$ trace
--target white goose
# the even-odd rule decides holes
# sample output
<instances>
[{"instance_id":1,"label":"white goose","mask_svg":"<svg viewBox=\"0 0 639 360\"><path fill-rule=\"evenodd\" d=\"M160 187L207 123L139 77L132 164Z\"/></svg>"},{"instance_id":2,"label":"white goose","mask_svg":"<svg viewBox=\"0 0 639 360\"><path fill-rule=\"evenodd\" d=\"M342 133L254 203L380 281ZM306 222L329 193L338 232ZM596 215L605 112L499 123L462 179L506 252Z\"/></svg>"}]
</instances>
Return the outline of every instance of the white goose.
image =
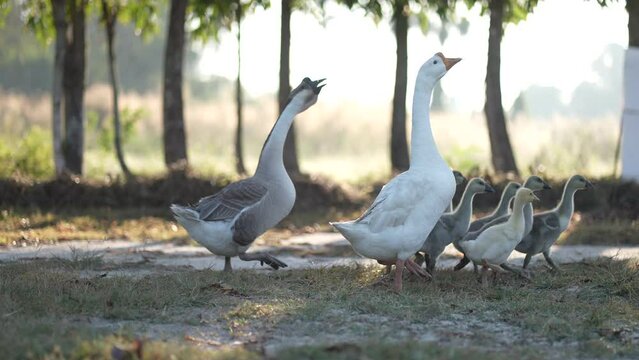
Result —
<instances>
[{"instance_id":1,"label":"white goose","mask_svg":"<svg viewBox=\"0 0 639 360\"><path fill-rule=\"evenodd\" d=\"M397 176L384 186L370 208L359 218L352 221L331 223L351 244L354 250L362 256L378 260L382 264L396 264L396 271L394 281L394 288L398 293L402 288L402 273L405 266L410 271L425 278L429 275L409 258L420 249L423 242L450 203L455 191L455 179L449 167L438 151L434 141L430 125L429 108L433 87L460 58L446 58L440 52L422 64L417 76L413 100L410 169Z\"/></svg>"},{"instance_id":2,"label":"white goose","mask_svg":"<svg viewBox=\"0 0 639 360\"><path fill-rule=\"evenodd\" d=\"M459 242L459 246L463 249L465 255L476 264L482 265L482 284L486 286L486 272L487 268L491 268L496 273L502 271L502 264L506 263L509 256L521 240L524 235L525 227L524 206L535 200L539 200L535 195L533 191L527 188L521 188L517 191L514 202L513 212L506 222L491 227L482 232L475 240Z\"/></svg>"},{"instance_id":3,"label":"white goose","mask_svg":"<svg viewBox=\"0 0 639 360\"><path fill-rule=\"evenodd\" d=\"M323 80L312 81L308 78L304 78L300 85L291 92L288 103L275 123L263 146L257 168L254 176L234 183L227 186L217 193L203 198L194 206L170 205L175 218L187 231L192 238L215 254L225 256L224 271L232 271L230 258L236 256L245 261L258 261L275 269L288 266L269 254L245 253L258 236L281 221L291 210L294 204L296 195L294 186L283 165L283 147L289 129L296 115L315 104L321 89L324 85L319 85Z\"/></svg>"}]
</instances>

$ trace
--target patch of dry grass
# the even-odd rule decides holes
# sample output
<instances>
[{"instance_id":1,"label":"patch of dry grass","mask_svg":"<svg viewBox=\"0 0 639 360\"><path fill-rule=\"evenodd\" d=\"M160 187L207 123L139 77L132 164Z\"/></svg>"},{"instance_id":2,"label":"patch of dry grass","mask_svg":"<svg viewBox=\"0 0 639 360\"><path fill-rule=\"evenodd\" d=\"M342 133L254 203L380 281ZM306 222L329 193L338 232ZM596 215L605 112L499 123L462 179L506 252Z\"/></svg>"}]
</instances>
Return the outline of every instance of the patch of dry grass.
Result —
<instances>
[{"instance_id":1,"label":"patch of dry grass","mask_svg":"<svg viewBox=\"0 0 639 360\"><path fill-rule=\"evenodd\" d=\"M0 347L8 350L8 357L19 357L31 351L37 357L56 351L66 356L74 354L102 354L119 340L85 322L73 323L78 316L116 321L131 319L156 324L200 326L203 332L213 324L226 324L227 337L246 344L236 356L273 356L277 358L349 358L353 355L377 359L396 352L396 358L414 358L419 354L430 354L433 358L456 359L471 356L479 358L499 358L503 355L530 358L542 358L550 354L571 357L595 354L599 358L639 356L632 339L639 331L639 262L599 260L564 266L560 275L539 270L532 283L503 274L489 289L482 289L471 272L440 271L436 281L430 283L408 277L403 294L393 294L388 283L377 284L383 274L380 267L337 268L270 272L238 271L231 274L211 271L181 271L166 275L152 275L141 278L107 277L85 278L81 271L96 267L96 262L90 260L73 267L53 260L0 264L0 314L7 330L0 333ZM464 349L456 345L454 332L436 347L414 340L408 341L400 335L408 328L427 330L441 325L443 321L453 322L458 329L465 328L465 321L479 324L483 330L464 340ZM151 346L168 352L185 350L183 358L200 358L200 353L179 335L165 344L149 338ZM287 346L285 342L270 355L259 351L261 345L279 337L285 339L315 339L299 349L294 341ZM337 336L344 345L322 345L322 340ZM144 336L144 328L123 337L129 340ZM513 337L514 345L503 349L503 336ZM504 332L496 331L492 324L507 328Z\"/></svg>"}]
</instances>

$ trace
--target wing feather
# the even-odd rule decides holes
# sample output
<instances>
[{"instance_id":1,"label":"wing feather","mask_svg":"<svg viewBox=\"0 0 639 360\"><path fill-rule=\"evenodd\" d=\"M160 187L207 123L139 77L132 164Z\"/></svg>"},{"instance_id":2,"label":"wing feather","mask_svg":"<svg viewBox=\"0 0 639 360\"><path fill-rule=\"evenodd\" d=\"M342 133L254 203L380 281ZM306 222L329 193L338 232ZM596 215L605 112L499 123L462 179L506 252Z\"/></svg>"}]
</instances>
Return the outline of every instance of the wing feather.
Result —
<instances>
[{"instance_id":1,"label":"wing feather","mask_svg":"<svg viewBox=\"0 0 639 360\"><path fill-rule=\"evenodd\" d=\"M231 220L244 210L253 206L262 200L269 190L266 187L252 178L249 178L229 185L217 193L206 197L202 198L194 208L200 215L200 219L206 221L222 221Z\"/></svg>"}]
</instances>

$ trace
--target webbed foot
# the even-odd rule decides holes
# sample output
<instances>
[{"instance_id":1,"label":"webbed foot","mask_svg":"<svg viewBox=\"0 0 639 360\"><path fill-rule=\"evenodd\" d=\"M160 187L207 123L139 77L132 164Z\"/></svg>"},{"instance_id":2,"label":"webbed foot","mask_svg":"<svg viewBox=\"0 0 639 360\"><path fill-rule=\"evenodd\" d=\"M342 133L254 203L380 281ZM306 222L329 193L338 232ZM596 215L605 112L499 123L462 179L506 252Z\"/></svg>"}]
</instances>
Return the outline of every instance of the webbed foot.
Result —
<instances>
[{"instance_id":1,"label":"webbed foot","mask_svg":"<svg viewBox=\"0 0 639 360\"><path fill-rule=\"evenodd\" d=\"M239 258L244 261L259 261L262 266L265 264L271 267L275 270L277 270L280 268L285 268L289 265L266 253L245 253L239 255Z\"/></svg>"}]
</instances>

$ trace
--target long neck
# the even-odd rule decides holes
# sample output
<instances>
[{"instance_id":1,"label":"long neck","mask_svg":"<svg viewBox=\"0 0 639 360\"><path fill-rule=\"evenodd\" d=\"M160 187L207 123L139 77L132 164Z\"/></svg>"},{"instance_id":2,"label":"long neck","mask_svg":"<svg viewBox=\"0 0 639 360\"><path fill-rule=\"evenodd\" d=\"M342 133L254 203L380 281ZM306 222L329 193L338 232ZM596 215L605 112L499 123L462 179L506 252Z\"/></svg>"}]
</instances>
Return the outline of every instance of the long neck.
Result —
<instances>
[{"instance_id":1,"label":"long neck","mask_svg":"<svg viewBox=\"0 0 639 360\"><path fill-rule=\"evenodd\" d=\"M497 206L492 215L495 216L501 216L507 214L510 202L511 198L513 197L507 196L506 191L504 191Z\"/></svg>"},{"instance_id":2,"label":"long neck","mask_svg":"<svg viewBox=\"0 0 639 360\"><path fill-rule=\"evenodd\" d=\"M418 80L415 85L412 113L411 153L410 168L420 168L427 167L435 162L444 162L437 149L433 136L430 124L429 110L434 82L430 81Z\"/></svg>"},{"instance_id":3,"label":"long neck","mask_svg":"<svg viewBox=\"0 0 639 360\"><path fill-rule=\"evenodd\" d=\"M513 224L518 227L521 227L521 231L523 232L525 224L524 215L524 210L526 203L524 203L523 199L519 199L515 198L513 209L513 212L508 221L509 223Z\"/></svg>"},{"instance_id":4,"label":"long neck","mask_svg":"<svg viewBox=\"0 0 639 360\"><path fill-rule=\"evenodd\" d=\"M473 191L471 191L467 188L464 192L460 201L458 205L453 214L458 221L460 221L458 224L466 227L467 229L470 224L471 217L472 213L472 205L473 199L476 193Z\"/></svg>"},{"instance_id":5,"label":"long neck","mask_svg":"<svg viewBox=\"0 0 639 360\"><path fill-rule=\"evenodd\" d=\"M577 191L574 187L569 187L567 183L563 191L562 197L559 203L556 208L556 211L561 215L559 216L564 216L571 217L573 213L574 209L574 195Z\"/></svg>"},{"instance_id":6,"label":"long neck","mask_svg":"<svg viewBox=\"0 0 639 360\"><path fill-rule=\"evenodd\" d=\"M255 175L272 176L285 170L283 162L283 149L287 134L295 116L299 113L301 106L294 98L284 109L274 125L263 146L256 171Z\"/></svg>"}]
</instances>

